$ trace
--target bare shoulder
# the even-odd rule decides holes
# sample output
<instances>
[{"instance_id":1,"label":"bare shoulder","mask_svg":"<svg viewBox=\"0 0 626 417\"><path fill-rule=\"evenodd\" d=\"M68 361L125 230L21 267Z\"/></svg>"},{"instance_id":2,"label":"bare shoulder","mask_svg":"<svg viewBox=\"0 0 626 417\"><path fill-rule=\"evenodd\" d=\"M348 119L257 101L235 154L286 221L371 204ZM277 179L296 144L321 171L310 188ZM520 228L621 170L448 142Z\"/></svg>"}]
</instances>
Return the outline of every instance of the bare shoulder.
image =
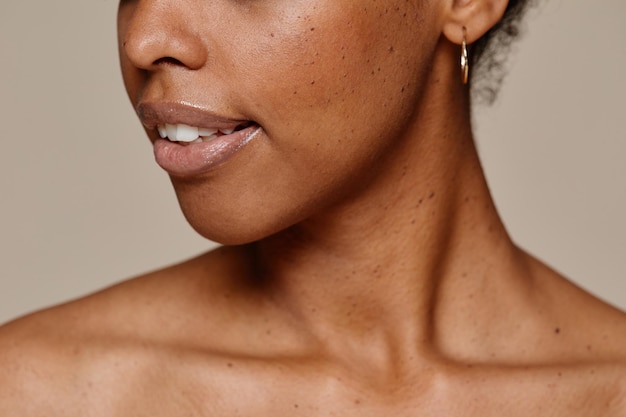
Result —
<instances>
[{"instance_id":1,"label":"bare shoulder","mask_svg":"<svg viewBox=\"0 0 626 417\"><path fill-rule=\"evenodd\" d=\"M217 306L218 302L228 292L227 275L238 273L232 261L234 254L216 250L180 264L131 279L94 294L20 318L0 327L0 415L13 417L40 415L55 416L53 410L69 408L76 411L101 409L97 403L108 398L119 398L120 387L142 377L166 349L174 349L186 343L192 344L199 340L197 331L190 332L187 316L195 314L194 307L200 304ZM90 388L98 386L98 395L91 395ZM214 315L220 310L216 306Z\"/></svg>"},{"instance_id":2,"label":"bare shoulder","mask_svg":"<svg viewBox=\"0 0 626 417\"><path fill-rule=\"evenodd\" d=\"M542 345L547 348L554 347L555 358L565 361L626 364L626 313L618 308L605 302L539 262L535 261L532 267L537 284L534 296L536 315L549 327L548 338L542 341Z\"/></svg>"},{"instance_id":3,"label":"bare shoulder","mask_svg":"<svg viewBox=\"0 0 626 417\"><path fill-rule=\"evenodd\" d=\"M605 302L544 265L538 262L534 266L536 273L542 283L536 297L542 301L537 304L550 327L546 335L551 335L536 340L538 346L548 353L548 366L543 365L541 373L545 378L538 378L538 381L553 380L547 384L548 392L556 392L564 387L563 395L576 398L577 412L570 415L595 415L602 409L601 416L626 416L626 313L620 309ZM564 398L561 404L572 404L571 400Z\"/></svg>"}]
</instances>

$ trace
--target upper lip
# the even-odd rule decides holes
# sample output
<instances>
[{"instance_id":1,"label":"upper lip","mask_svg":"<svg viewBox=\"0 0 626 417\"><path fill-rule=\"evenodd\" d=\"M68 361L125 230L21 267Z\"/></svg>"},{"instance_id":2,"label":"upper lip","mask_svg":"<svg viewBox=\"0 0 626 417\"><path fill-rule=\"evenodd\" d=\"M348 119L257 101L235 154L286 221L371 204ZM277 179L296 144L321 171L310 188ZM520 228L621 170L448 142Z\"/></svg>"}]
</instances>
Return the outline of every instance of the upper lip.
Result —
<instances>
[{"instance_id":1,"label":"upper lip","mask_svg":"<svg viewBox=\"0 0 626 417\"><path fill-rule=\"evenodd\" d=\"M233 129L242 124L249 122L248 120L223 117L212 112L189 104L176 102L144 102L137 105L136 112L144 126L149 129L154 129L160 124L184 124L201 128L214 129Z\"/></svg>"}]
</instances>

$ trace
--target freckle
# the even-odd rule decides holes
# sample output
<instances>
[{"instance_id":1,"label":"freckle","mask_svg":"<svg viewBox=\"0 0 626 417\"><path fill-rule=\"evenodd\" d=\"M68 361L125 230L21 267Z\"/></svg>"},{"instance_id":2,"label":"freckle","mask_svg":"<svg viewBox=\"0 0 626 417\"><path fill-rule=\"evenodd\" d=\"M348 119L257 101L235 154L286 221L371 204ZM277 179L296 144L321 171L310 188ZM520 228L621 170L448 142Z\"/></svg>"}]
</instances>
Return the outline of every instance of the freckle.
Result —
<instances>
[{"instance_id":1,"label":"freckle","mask_svg":"<svg viewBox=\"0 0 626 417\"><path fill-rule=\"evenodd\" d=\"M361 400L360 399L356 399L354 402L354 404L359 405L361 404Z\"/></svg>"},{"instance_id":2,"label":"freckle","mask_svg":"<svg viewBox=\"0 0 626 417\"><path fill-rule=\"evenodd\" d=\"M433 193L432 191L429 196L429 199L432 199L435 195L434 191Z\"/></svg>"},{"instance_id":3,"label":"freckle","mask_svg":"<svg viewBox=\"0 0 626 417\"><path fill-rule=\"evenodd\" d=\"M271 38L272 37L275 37L274 33L270 33Z\"/></svg>"},{"instance_id":4,"label":"freckle","mask_svg":"<svg viewBox=\"0 0 626 417\"><path fill-rule=\"evenodd\" d=\"M310 31L314 31L315 29L316 28L312 27L311 26Z\"/></svg>"},{"instance_id":5,"label":"freckle","mask_svg":"<svg viewBox=\"0 0 626 417\"><path fill-rule=\"evenodd\" d=\"M294 408L299 408L299 405L298 404L294 404Z\"/></svg>"},{"instance_id":6,"label":"freckle","mask_svg":"<svg viewBox=\"0 0 626 417\"><path fill-rule=\"evenodd\" d=\"M389 52L392 53L394 52L394 47L392 46L391 45L388 49Z\"/></svg>"},{"instance_id":7,"label":"freckle","mask_svg":"<svg viewBox=\"0 0 626 417\"><path fill-rule=\"evenodd\" d=\"M315 84L315 80L314 80L310 82L311 85Z\"/></svg>"},{"instance_id":8,"label":"freckle","mask_svg":"<svg viewBox=\"0 0 626 417\"><path fill-rule=\"evenodd\" d=\"M228 363L227 365L230 369L231 367L232 369L233 365L232 363Z\"/></svg>"},{"instance_id":9,"label":"freckle","mask_svg":"<svg viewBox=\"0 0 626 417\"><path fill-rule=\"evenodd\" d=\"M554 329L554 333L556 334L560 334L561 330L559 327L557 327Z\"/></svg>"},{"instance_id":10,"label":"freckle","mask_svg":"<svg viewBox=\"0 0 626 417\"><path fill-rule=\"evenodd\" d=\"M405 91L405 87L402 87L401 89L401 93L403 93Z\"/></svg>"}]
</instances>

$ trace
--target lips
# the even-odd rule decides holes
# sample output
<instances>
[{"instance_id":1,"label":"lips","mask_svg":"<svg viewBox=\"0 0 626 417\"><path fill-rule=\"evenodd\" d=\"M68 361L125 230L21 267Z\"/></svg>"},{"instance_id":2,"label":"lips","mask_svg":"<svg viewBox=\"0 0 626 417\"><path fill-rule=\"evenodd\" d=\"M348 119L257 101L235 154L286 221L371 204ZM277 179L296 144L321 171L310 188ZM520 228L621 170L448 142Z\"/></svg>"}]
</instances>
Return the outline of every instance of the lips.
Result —
<instances>
[{"instance_id":1,"label":"lips","mask_svg":"<svg viewBox=\"0 0 626 417\"><path fill-rule=\"evenodd\" d=\"M262 128L254 122L247 120L225 118L208 111L184 104L176 103L141 103L137 108L137 114L148 131L154 131L154 151L156 163L171 175L185 177L196 176L210 171L229 160L245 147L248 143L262 132Z\"/></svg>"}]
</instances>

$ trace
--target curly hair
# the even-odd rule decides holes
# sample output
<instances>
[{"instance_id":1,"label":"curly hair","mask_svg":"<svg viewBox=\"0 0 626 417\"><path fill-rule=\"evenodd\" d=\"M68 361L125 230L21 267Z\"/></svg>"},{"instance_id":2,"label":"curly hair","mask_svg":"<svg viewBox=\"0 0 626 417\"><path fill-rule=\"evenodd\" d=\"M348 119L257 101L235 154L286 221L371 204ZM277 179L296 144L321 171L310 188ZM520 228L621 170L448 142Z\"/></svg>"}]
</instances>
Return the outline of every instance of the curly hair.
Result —
<instances>
[{"instance_id":1,"label":"curly hair","mask_svg":"<svg viewBox=\"0 0 626 417\"><path fill-rule=\"evenodd\" d=\"M506 58L512 44L519 36L522 30L522 17L529 8L536 4L538 0L510 0L502 19L482 37L471 46L471 62L473 70L471 85L473 99L488 104L493 104L506 74Z\"/></svg>"}]
</instances>

